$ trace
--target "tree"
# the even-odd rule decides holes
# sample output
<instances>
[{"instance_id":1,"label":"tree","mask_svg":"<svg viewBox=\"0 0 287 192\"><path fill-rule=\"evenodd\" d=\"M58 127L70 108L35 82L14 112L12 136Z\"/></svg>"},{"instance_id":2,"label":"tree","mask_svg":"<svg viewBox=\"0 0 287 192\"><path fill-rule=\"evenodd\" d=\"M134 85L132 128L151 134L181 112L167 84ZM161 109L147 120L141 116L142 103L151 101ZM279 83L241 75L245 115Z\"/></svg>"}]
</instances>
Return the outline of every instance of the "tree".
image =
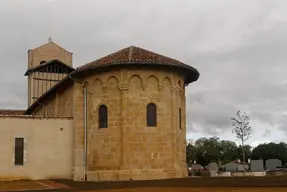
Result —
<instances>
[{"instance_id":1,"label":"tree","mask_svg":"<svg viewBox=\"0 0 287 192\"><path fill-rule=\"evenodd\" d=\"M251 158L254 159L260 159L264 160L264 162L269 159L279 159L281 160L283 164L287 163L287 147L286 143L282 142L277 144L272 142L270 143L261 144L254 148L251 154Z\"/></svg>"},{"instance_id":2,"label":"tree","mask_svg":"<svg viewBox=\"0 0 287 192\"><path fill-rule=\"evenodd\" d=\"M250 119L248 115L245 114L245 111L242 115L239 109L236 114L237 117L235 117L231 118L232 122L233 129L232 131L234 135L235 133L236 138L241 139L242 151L244 171L245 173L245 162L246 160L245 155L245 151L244 144L251 136L252 129L249 123Z\"/></svg>"},{"instance_id":3,"label":"tree","mask_svg":"<svg viewBox=\"0 0 287 192\"><path fill-rule=\"evenodd\" d=\"M210 161L207 156L208 151L207 147L208 149L207 142L208 144L208 139L203 137L204 138L200 138L196 140L194 144L196 152L195 159L197 164L198 163L204 166L208 164L209 160Z\"/></svg>"},{"instance_id":4,"label":"tree","mask_svg":"<svg viewBox=\"0 0 287 192\"><path fill-rule=\"evenodd\" d=\"M246 145L245 143L244 147L245 155L245 161L246 161L251 158L252 148L250 145ZM240 145L238 146L237 155L237 159L241 159L239 160L244 161L243 159L242 150L242 145Z\"/></svg>"},{"instance_id":5,"label":"tree","mask_svg":"<svg viewBox=\"0 0 287 192\"><path fill-rule=\"evenodd\" d=\"M197 139L194 146L195 146L196 152L196 162L204 166L208 165L211 162L217 162L217 164L220 160L221 155L220 152L220 145L219 138L215 137L210 137L212 138L201 138Z\"/></svg>"},{"instance_id":6,"label":"tree","mask_svg":"<svg viewBox=\"0 0 287 192\"><path fill-rule=\"evenodd\" d=\"M186 161L189 167L194 161L195 159L196 161L196 149L191 140L189 140L187 141L186 150Z\"/></svg>"},{"instance_id":7,"label":"tree","mask_svg":"<svg viewBox=\"0 0 287 192\"><path fill-rule=\"evenodd\" d=\"M238 159L238 148L235 142L227 140L223 140L220 142L221 158L221 164L225 164L230 162L236 159L237 157Z\"/></svg>"}]
</instances>

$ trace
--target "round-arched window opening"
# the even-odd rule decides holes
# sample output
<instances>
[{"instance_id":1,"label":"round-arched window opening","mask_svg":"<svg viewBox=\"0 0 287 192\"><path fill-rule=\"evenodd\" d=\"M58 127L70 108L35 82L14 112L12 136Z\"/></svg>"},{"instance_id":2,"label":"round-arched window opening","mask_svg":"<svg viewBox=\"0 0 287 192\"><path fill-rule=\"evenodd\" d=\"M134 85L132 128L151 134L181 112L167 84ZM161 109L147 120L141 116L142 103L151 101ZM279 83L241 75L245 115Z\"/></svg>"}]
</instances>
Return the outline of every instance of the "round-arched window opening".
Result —
<instances>
[{"instance_id":1,"label":"round-arched window opening","mask_svg":"<svg viewBox=\"0 0 287 192\"><path fill-rule=\"evenodd\" d=\"M147 106L146 112L147 114L146 119L147 117L146 121L147 119L147 126L149 127L153 127L157 126L157 108L155 104L153 103L149 103Z\"/></svg>"},{"instance_id":2,"label":"round-arched window opening","mask_svg":"<svg viewBox=\"0 0 287 192\"><path fill-rule=\"evenodd\" d=\"M40 64L46 63L46 61L41 61Z\"/></svg>"}]
</instances>

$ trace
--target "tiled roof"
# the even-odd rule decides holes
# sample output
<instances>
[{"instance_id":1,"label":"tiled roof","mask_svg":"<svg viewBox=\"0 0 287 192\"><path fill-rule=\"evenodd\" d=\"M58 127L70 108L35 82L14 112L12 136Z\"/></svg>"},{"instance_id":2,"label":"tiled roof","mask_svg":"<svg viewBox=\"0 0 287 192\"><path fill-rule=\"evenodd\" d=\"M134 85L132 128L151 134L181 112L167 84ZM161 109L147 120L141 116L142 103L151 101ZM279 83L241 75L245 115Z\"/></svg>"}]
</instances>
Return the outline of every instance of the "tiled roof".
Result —
<instances>
[{"instance_id":1,"label":"tiled roof","mask_svg":"<svg viewBox=\"0 0 287 192\"><path fill-rule=\"evenodd\" d=\"M125 48L99 59L77 68L74 72L75 73L92 69L103 67L118 65L159 65L175 67L175 68L182 69L186 72L185 74L187 77L187 83L189 83L197 80L199 76L199 72L194 68L177 60L158 54L138 47L132 46Z\"/></svg>"},{"instance_id":2,"label":"tiled roof","mask_svg":"<svg viewBox=\"0 0 287 192\"><path fill-rule=\"evenodd\" d=\"M0 115L23 115L25 112L25 110L20 110L6 109L0 109Z\"/></svg>"},{"instance_id":3,"label":"tiled roof","mask_svg":"<svg viewBox=\"0 0 287 192\"><path fill-rule=\"evenodd\" d=\"M199 77L199 73L196 69L189 65L183 63L179 61L156 53L134 46L129 47L125 48L94 61L77 68L56 84L49 90L41 96L26 110L25 114L29 114L38 105L39 101L40 103L47 99L52 93L59 89L63 89L73 83L73 81L70 77L80 74L85 71L91 70L99 68L103 68L117 66L132 65L157 66L168 67L172 67L173 70L178 71L185 77L185 83L190 83L197 80Z\"/></svg>"}]
</instances>

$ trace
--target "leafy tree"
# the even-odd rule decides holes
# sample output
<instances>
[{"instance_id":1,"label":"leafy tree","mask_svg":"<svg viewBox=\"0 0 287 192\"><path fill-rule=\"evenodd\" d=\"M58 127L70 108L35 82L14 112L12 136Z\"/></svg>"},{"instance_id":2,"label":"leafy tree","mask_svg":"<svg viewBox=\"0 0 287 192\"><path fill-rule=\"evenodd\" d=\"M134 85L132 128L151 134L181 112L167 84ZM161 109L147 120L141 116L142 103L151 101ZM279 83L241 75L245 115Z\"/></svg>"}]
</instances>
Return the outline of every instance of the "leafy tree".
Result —
<instances>
[{"instance_id":1,"label":"leafy tree","mask_svg":"<svg viewBox=\"0 0 287 192\"><path fill-rule=\"evenodd\" d=\"M259 145L252 150L252 147L249 145L244 145L244 147L241 145L237 146L235 142L227 140L220 140L216 137L205 138L200 138L194 142L190 140L187 141L186 150L186 162L190 165L195 161L200 164L204 166L208 165L211 162L216 162L219 164L224 164L232 161L236 159L239 159L244 162L249 158L254 159L261 159L265 161L272 158L276 158L281 160L283 164L287 164L287 144L283 142L277 144L275 143L271 143L263 144ZM243 161L243 157L242 152L245 151L245 161Z\"/></svg>"},{"instance_id":2,"label":"leafy tree","mask_svg":"<svg viewBox=\"0 0 287 192\"><path fill-rule=\"evenodd\" d=\"M261 144L254 148L251 154L251 158L254 159L260 159L264 160L264 162L269 159L273 159L276 158L281 160L283 164L287 163L287 144L283 142L282 142L278 144L271 142L272 143L262 144Z\"/></svg>"},{"instance_id":3,"label":"leafy tree","mask_svg":"<svg viewBox=\"0 0 287 192\"><path fill-rule=\"evenodd\" d=\"M235 142L227 140L223 140L220 142L221 156L221 164L225 164L234 160L238 157L238 148Z\"/></svg>"},{"instance_id":4,"label":"leafy tree","mask_svg":"<svg viewBox=\"0 0 287 192\"><path fill-rule=\"evenodd\" d=\"M194 145L195 147L196 153L195 158L196 162L204 166L207 165L210 160L209 160L207 156L208 151L207 147L208 149L207 143L208 139L206 138L200 138L196 140Z\"/></svg>"},{"instance_id":5,"label":"leafy tree","mask_svg":"<svg viewBox=\"0 0 287 192\"><path fill-rule=\"evenodd\" d=\"M221 145L220 141L218 137L211 137L210 139L209 137L208 143L209 149L208 154L210 158L210 161L219 163L221 160Z\"/></svg>"},{"instance_id":6,"label":"leafy tree","mask_svg":"<svg viewBox=\"0 0 287 192\"><path fill-rule=\"evenodd\" d=\"M204 166L208 165L211 162L216 162L219 164L224 164L238 158L238 148L235 142L231 141L225 140L220 141L220 139L216 137L212 137L208 138L202 137L193 142L191 140L187 141L186 150L186 158L187 164L191 164L195 161L200 164Z\"/></svg>"},{"instance_id":7,"label":"leafy tree","mask_svg":"<svg viewBox=\"0 0 287 192\"><path fill-rule=\"evenodd\" d=\"M252 148L250 145L244 145L245 157L245 162L249 160L247 159L250 159L251 158ZM240 144L237 149L237 159L241 159L239 160L243 161L243 155L242 151L243 152L242 148L243 148Z\"/></svg>"},{"instance_id":8,"label":"leafy tree","mask_svg":"<svg viewBox=\"0 0 287 192\"><path fill-rule=\"evenodd\" d=\"M195 142L196 154L196 162L199 163L204 166L208 165L211 162L219 162L220 160L221 155L220 150L220 145L219 138L215 137L210 137L212 138L200 138Z\"/></svg>"},{"instance_id":9,"label":"leafy tree","mask_svg":"<svg viewBox=\"0 0 287 192\"><path fill-rule=\"evenodd\" d=\"M245 112L242 114L241 115L240 110L238 110L236 114L237 117L235 117L231 118L232 122L233 130L233 134L235 134L236 138L240 139L241 141L242 147L243 161L244 169L243 169L245 172L245 164L246 160L245 155L246 154L244 146L244 142L248 140L251 136L252 129L249 123L250 119L249 116L246 115Z\"/></svg>"},{"instance_id":10,"label":"leafy tree","mask_svg":"<svg viewBox=\"0 0 287 192\"><path fill-rule=\"evenodd\" d=\"M191 164L195 161L193 160L196 160L196 150L195 146L194 146L192 141L190 139L188 142L187 140L186 151L186 161L189 166Z\"/></svg>"}]
</instances>

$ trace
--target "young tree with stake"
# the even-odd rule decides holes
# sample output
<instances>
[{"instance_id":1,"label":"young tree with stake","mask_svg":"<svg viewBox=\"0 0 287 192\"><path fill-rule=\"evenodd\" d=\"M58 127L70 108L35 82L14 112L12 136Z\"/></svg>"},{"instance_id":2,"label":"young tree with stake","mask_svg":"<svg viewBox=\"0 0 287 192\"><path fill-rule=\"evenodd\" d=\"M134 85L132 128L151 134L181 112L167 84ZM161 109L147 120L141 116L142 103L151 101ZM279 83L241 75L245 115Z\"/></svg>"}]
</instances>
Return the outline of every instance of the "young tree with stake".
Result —
<instances>
[{"instance_id":1,"label":"young tree with stake","mask_svg":"<svg viewBox=\"0 0 287 192\"><path fill-rule=\"evenodd\" d=\"M243 170L245 173L245 155L246 157L245 151L244 144L251 136L252 129L249 123L250 119L248 115L246 115L245 111L242 115L239 109L236 114L236 117L231 118L232 122L233 129L232 132L236 137L237 138L241 140L243 156L243 166L244 166Z\"/></svg>"}]
</instances>

